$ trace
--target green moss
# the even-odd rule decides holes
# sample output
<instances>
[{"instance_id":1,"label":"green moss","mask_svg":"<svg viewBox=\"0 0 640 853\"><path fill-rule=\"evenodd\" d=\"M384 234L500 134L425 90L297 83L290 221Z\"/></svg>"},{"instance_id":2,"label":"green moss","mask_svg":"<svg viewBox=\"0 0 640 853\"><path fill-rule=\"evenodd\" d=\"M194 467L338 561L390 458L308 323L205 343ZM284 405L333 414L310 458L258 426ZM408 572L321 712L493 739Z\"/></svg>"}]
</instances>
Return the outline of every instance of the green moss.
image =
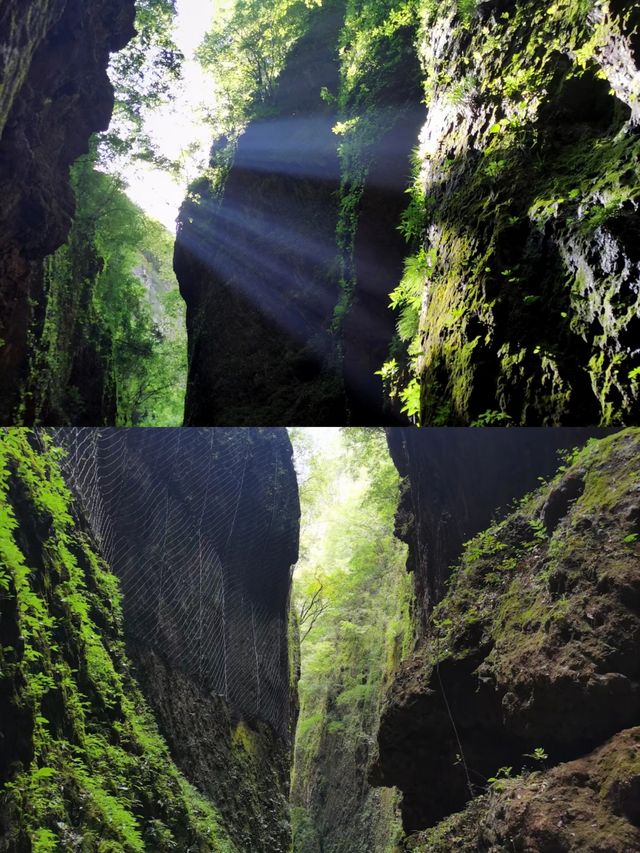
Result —
<instances>
[{"instance_id":1,"label":"green moss","mask_svg":"<svg viewBox=\"0 0 640 853\"><path fill-rule=\"evenodd\" d=\"M449 853L454 850L458 853L476 853L477 849L473 831L477 828L477 821L482 814L485 797L479 797L463 812L452 815L439 823L433 828L411 836L406 843L406 849L415 853Z\"/></svg>"},{"instance_id":2,"label":"green moss","mask_svg":"<svg viewBox=\"0 0 640 853\"><path fill-rule=\"evenodd\" d=\"M432 658L441 660L449 656L464 657L476 649L478 641L476 632L470 642L469 628L477 624L481 630L481 642L490 644L502 658L541 648L547 641L551 626L559 627L569 618L585 582L590 590L589 560L593 547L591 525L596 518L606 519L611 531L613 552L607 554L607 577L626 577L632 569L639 543L635 537L636 529L622 523L617 510L636 490L640 471L640 429L627 429L603 439L590 441L585 448L571 455L553 480L525 498L511 515L466 543L462 557L449 582L449 590L443 601L434 609L431 620ZM564 480L576 478L584 481L584 490L569 508L567 518L548 535L540 516L546 502ZM557 591L555 581L559 576L567 593Z\"/></svg>"},{"instance_id":3,"label":"green moss","mask_svg":"<svg viewBox=\"0 0 640 853\"><path fill-rule=\"evenodd\" d=\"M415 853L447 853L451 850L468 853L483 849L508 850L516 837L525 848L538 849L541 837L550 849L597 849L603 846L619 851L634 849L637 845L638 832L627 804L623 805L628 792L640 776L639 728L631 728L620 733L591 754L550 770L523 774L510 779L502 787L472 801L464 811L451 815L433 828L413 835L406 841L406 849Z\"/></svg>"},{"instance_id":4,"label":"green moss","mask_svg":"<svg viewBox=\"0 0 640 853\"><path fill-rule=\"evenodd\" d=\"M258 735L244 722L240 720L235 727L232 734L232 746L236 749L241 749L247 756L256 758L258 751Z\"/></svg>"},{"instance_id":5,"label":"green moss","mask_svg":"<svg viewBox=\"0 0 640 853\"><path fill-rule=\"evenodd\" d=\"M640 196L639 145L637 138L621 128L629 111L612 97L597 57L608 36L632 30L630 21L606 13L596 25L589 19L593 0L562 0L549 6L521 0L494 21L477 18L474 3L425 1L419 4L426 101L437 111L449 103L451 127L437 152L419 150L411 193L409 241L413 249L428 250L438 260L422 281L419 330L396 363L395 383L388 388L393 395L416 378L422 387L421 419L426 424L467 423L478 420L484 411L495 411L515 423L561 423L568 413L592 406L591 418L612 424L629 418L638 400L638 390L629 379L637 361L617 345L639 310L637 294L625 293L616 273L596 270L596 282L586 275L583 260L599 229L614 228ZM453 49L431 52L431 32L443 32ZM465 110L471 103L484 120L468 124ZM580 114L580 102L589 99L589 114ZM576 371L586 371L587 383L576 380ZM602 334L592 331L600 323Z\"/></svg>"},{"instance_id":6,"label":"green moss","mask_svg":"<svg viewBox=\"0 0 640 853\"><path fill-rule=\"evenodd\" d=\"M3 788L3 809L11 827L5 842L19 847L32 837L35 850L160 851L178 848L205 851L233 851L213 806L190 786L175 767L131 673L122 638L122 615L118 583L96 552L82 525L75 520L72 500L58 468L59 453L44 436L16 429L0 433L0 554L4 568L1 582L5 589L3 607L9 608L12 630L20 637L21 649L5 645L0 649L0 669L4 694L11 697L6 716L21 719L19 738Z\"/></svg>"}]
</instances>

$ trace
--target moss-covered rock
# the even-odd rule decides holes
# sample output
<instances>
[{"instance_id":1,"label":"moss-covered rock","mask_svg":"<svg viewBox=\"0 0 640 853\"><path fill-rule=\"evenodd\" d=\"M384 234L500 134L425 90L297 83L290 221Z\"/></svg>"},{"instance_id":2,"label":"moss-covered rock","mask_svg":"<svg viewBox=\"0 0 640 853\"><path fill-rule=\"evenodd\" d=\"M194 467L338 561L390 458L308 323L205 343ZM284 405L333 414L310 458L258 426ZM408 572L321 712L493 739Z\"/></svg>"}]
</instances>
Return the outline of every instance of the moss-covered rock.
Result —
<instances>
[{"instance_id":1,"label":"moss-covered rock","mask_svg":"<svg viewBox=\"0 0 640 853\"><path fill-rule=\"evenodd\" d=\"M138 648L132 652L140 685L150 704L176 764L190 782L216 805L223 825L239 851L246 853L289 853L291 841L288 798L291 757L291 744L280 736L265 722L244 720L222 698L202 689L175 667L168 666L161 656L148 649Z\"/></svg>"},{"instance_id":2,"label":"moss-covered rock","mask_svg":"<svg viewBox=\"0 0 640 853\"><path fill-rule=\"evenodd\" d=\"M639 411L637 330L640 311L636 282L638 275L638 104L637 5L626 3L561 0L549 5L527 0L476 3L424 1L419 49L424 63L428 118L420 134L413 202L408 215L416 245L425 259L420 271L419 330L410 348L420 388L419 410L424 423L634 423Z\"/></svg>"},{"instance_id":3,"label":"moss-covered rock","mask_svg":"<svg viewBox=\"0 0 640 853\"><path fill-rule=\"evenodd\" d=\"M0 813L0 849L13 853L42 853L61 850L118 853L149 850L235 851L212 803L195 790L174 764L135 679L124 645L118 582L102 560L88 528L78 513L58 467L59 454L46 439L20 429L0 433L0 633L0 783L3 792Z\"/></svg>"},{"instance_id":4,"label":"moss-covered rock","mask_svg":"<svg viewBox=\"0 0 640 853\"><path fill-rule=\"evenodd\" d=\"M498 788L472 802L464 812L455 814L431 830L413 835L407 842L407 849L416 853L502 853L600 853L605 850L615 853L626 853L640 849L640 731L637 727L621 731L588 756L558 766L548 771L536 771L501 783Z\"/></svg>"},{"instance_id":5,"label":"moss-covered rock","mask_svg":"<svg viewBox=\"0 0 640 853\"><path fill-rule=\"evenodd\" d=\"M41 261L63 243L70 229L75 204L69 178L69 168L76 158L87 151L92 132L107 129L113 108L113 89L106 72L111 51L120 50L133 35L134 0L103 0L89 5L81 0L41 0L31 3L9 0L0 9L0 75L4 81L0 95L0 169L2 232L0 247L0 369L4 391L0 404L0 423L15 424L18 397L28 369L29 328L34 319L39 322L44 297Z\"/></svg>"},{"instance_id":6,"label":"moss-covered rock","mask_svg":"<svg viewBox=\"0 0 640 853\"><path fill-rule=\"evenodd\" d=\"M417 830L436 823L482 791L501 767L535 766L535 759L527 758L539 747L553 764L577 758L640 720L640 664L637 652L640 635L640 431L633 428L589 444L562 467L554 480L526 499L509 516L467 543L459 567L454 571L445 597L430 615L425 642L401 665L387 699L379 734L380 755L376 782L398 785L404 792L403 815L406 829Z\"/></svg>"}]
</instances>

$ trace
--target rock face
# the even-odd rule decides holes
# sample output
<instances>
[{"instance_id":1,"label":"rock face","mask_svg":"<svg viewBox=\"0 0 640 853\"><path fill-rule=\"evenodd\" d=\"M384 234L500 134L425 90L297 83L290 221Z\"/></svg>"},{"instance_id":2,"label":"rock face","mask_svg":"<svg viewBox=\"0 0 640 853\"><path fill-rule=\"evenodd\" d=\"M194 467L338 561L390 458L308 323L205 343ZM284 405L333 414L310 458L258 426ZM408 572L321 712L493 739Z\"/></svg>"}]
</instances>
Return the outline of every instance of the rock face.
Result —
<instances>
[{"instance_id":1,"label":"rock face","mask_svg":"<svg viewBox=\"0 0 640 853\"><path fill-rule=\"evenodd\" d=\"M512 850L534 853L566 853L570 851L626 853L640 849L640 817L638 813L640 798L640 730L636 727L620 732L592 753L582 758L562 764L547 772L534 772L525 780L502 783L500 791L478 798L465 812L455 815L436 831L417 834L408 842L408 849L421 853L449 853L453 848L459 853L495 853Z\"/></svg>"},{"instance_id":2,"label":"rock face","mask_svg":"<svg viewBox=\"0 0 640 853\"><path fill-rule=\"evenodd\" d=\"M224 187L211 190L204 180L193 188L195 200L183 204L175 255L175 269L188 310L189 380L186 407L186 424L343 424L406 423L406 418L383 404L382 382L375 372L380 368L394 332L395 318L388 308L389 294L402 274L405 242L398 229L410 174L410 157L424 113L421 104L420 70L413 44L414 28L408 25L381 47L391 49L398 71L366 82L376 90L376 99L360 122L369 129L365 140L352 145L333 129L347 114L337 108L338 95L345 73L343 53L350 39L343 0L331 0L311 14L307 32L296 44L279 79L277 92L266 105L269 118L253 120L239 140ZM345 173L346 150L351 148L358 179ZM353 94L348 110L362 111L363 94ZM224 140L214 148L213 163L224 157Z\"/></svg>"},{"instance_id":3,"label":"rock face","mask_svg":"<svg viewBox=\"0 0 640 853\"><path fill-rule=\"evenodd\" d=\"M449 1L428 6L419 47L425 68L428 116L420 135L418 188L428 205L425 246L432 260L421 309L417 368L421 383L423 423L467 423L488 412L500 413L521 424L635 423L640 411L638 330L640 321L638 179L638 6L632 2L580 2L565 0L548 7L531 0L469 4Z\"/></svg>"},{"instance_id":4,"label":"rock face","mask_svg":"<svg viewBox=\"0 0 640 853\"><path fill-rule=\"evenodd\" d=\"M256 719L247 723L228 702L198 687L193 680L171 665L153 650L135 644L132 654L142 691L149 700L160 728L168 743L175 761L188 780L214 803L222 816L225 828L241 853L289 853L291 841L288 798L291 764L291 745L278 735L269 724Z\"/></svg>"},{"instance_id":5,"label":"rock face","mask_svg":"<svg viewBox=\"0 0 640 853\"><path fill-rule=\"evenodd\" d=\"M291 568L297 559L299 520L298 491L287 432L279 429L199 429L83 430L55 430L55 438L69 451L63 469L87 514L102 551L123 585L125 634L141 683L178 766L193 783L216 803L240 851L285 853L289 848L288 800L293 653L288 644L288 604Z\"/></svg>"},{"instance_id":6,"label":"rock face","mask_svg":"<svg viewBox=\"0 0 640 853\"><path fill-rule=\"evenodd\" d=\"M380 757L375 781L402 788L404 827L411 832L435 827L414 840L416 850L444 850L456 840L464 850L639 850L640 828L637 799L640 771L637 730L631 731L640 721L640 672L637 650L640 639L640 430L627 430L587 445L554 480L526 499L508 516L468 542L446 593L425 622L425 633L415 652L401 666L388 693L379 733ZM506 766L510 775L540 767L531 754L540 747L543 766L558 765L555 769L493 785L488 794L473 801L462 815L448 817L488 790L488 780ZM582 820L593 809L593 821Z\"/></svg>"},{"instance_id":7,"label":"rock face","mask_svg":"<svg viewBox=\"0 0 640 853\"><path fill-rule=\"evenodd\" d=\"M407 568L414 574L418 624L424 628L427 624L431 610L444 596L451 569L461 554L463 543L488 525L498 511L505 512L508 504L536 486L539 477L550 475L558 466L558 451L582 444L589 436L604 435L603 431L576 428L515 430L507 429L470 430L445 428L429 430L427 434L410 428L388 428L387 437L391 455L399 472L405 479L401 500L396 517L396 535L410 546Z\"/></svg>"},{"instance_id":8,"label":"rock face","mask_svg":"<svg viewBox=\"0 0 640 853\"><path fill-rule=\"evenodd\" d=\"M137 682L123 637L121 597L117 580L103 561L84 514L66 486L59 467L59 451L39 435L23 430L3 430L0 434L0 679L0 848L7 853L73 849L146 851L195 850L237 853L211 801L191 787L175 765Z\"/></svg>"},{"instance_id":9,"label":"rock face","mask_svg":"<svg viewBox=\"0 0 640 853\"><path fill-rule=\"evenodd\" d=\"M339 291L335 265L335 233L339 166L334 133L335 110L320 98L321 87L335 91L339 75L335 53L342 12L338 2L314 15L308 33L294 49L268 109L269 118L253 122L241 138L221 199L204 186L194 188L200 197L182 207L174 266L187 307L189 342L189 374L186 407L186 425L343 423L345 418L343 393L334 343L327 332Z\"/></svg>"},{"instance_id":10,"label":"rock face","mask_svg":"<svg viewBox=\"0 0 640 853\"><path fill-rule=\"evenodd\" d=\"M381 60L385 62L384 75L361 76L360 87L351 93L349 103L360 123L373 125L353 159L364 173L353 234L353 245L346 262L353 286L352 300L341 329L344 379L350 425L403 424L408 420L384 398L382 380L377 373L387 358L389 343L394 338L397 317L389 309L389 295L401 279L407 246L399 225L407 205L406 189L411 175L411 156L424 116L422 100L421 70L415 48L415 27L407 25L397 29L392 37L378 46L379 55L372 59L372 67ZM348 164L349 157L346 153L343 157L343 194L350 183ZM367 102L367 90L372 103L367 111L362 104Z\"/></svg>"},{"instance_id":11,"label":"rock face","mask_svg":"<svg viewBox=\"0 0 640 853\"><path fill-rule=\"evenodd\" d=\"M86 152L91 134L108 126L113 106L113 91L107 75L109 53L122 48L133 35L134 0L102 0L89 4L76 0L36 0L27 4L19 0L7 0L0 11L0 75L4 79L0 99L0 184L2 188L2 235L0 239L0 373L3 389L0 405L0 423L15 423L15 409L26 366L28 328L37 317L33 307L43 302L41 259L55 251L67 238L75 205L69 182L69 167L78 156Z\"/></svg>"},{"instance_id":12,"label":"rock face","mask_svg":"<svg viewBox=\"0 0 640 853\"><path fill-rule=\"evenodd\" d=\"M190 369L187 423L248 423L251 415L266 423L403 423L396 401L385 408L379 369L387 358L393 384L412 376L405 403L416 406L424 424L510 423L528 425L633 423L640 411L638 204L638 10L634 2L561 0L548 10L535 1L418 3L418 15L399 26L407 7L388 0L379 20L369 16L374 4L362 4L362 19L348 6L342 29L335 3L317 10L306 36L293 51L271 106L273 119L253 122L241 140L223 194L202 189L199 205L185 204L175 265L189 309ZM408 250L398 228L411 237L420 280L404 284L409 312L397 318L388 308L388 294L399 284ZM322 86L333 92L340 68L340 116L318 96ZM401 226L410 181L410 152L418 143L412 203ZM330 131L337 116L346 129L337 141ZM365 64L353 44L364 44L373 51ZM379 33L369 43L359 27ZM383 131L387 114L397 118Z\"/></svg>"}]
</instances>

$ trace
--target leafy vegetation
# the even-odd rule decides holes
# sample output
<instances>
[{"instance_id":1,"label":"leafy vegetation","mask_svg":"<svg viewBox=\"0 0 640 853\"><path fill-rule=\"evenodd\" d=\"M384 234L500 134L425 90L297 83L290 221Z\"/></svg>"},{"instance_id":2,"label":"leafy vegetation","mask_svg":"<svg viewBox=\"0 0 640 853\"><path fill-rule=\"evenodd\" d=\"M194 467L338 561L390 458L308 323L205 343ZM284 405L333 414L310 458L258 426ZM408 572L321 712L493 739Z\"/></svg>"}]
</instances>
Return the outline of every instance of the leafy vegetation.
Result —
<instances>
[{"instance_id":1,"label":"leafy vegetation","mask_svg":"<svg viewBox=\"0 0 640 853\"><path fill-rule=\"evenodd\" d=\"M300 719L296 737L293 791L294 850L298 853L345 850L392 850L398 831L393 792L379 792L363 784L373 748L383 688L411 642L412 634L409 612L411 587L405 568L405 547L394 537L394 515L398 498L398 476L390 459L382 430L345 429L333 451L311 456L301 494L303 512L301 560L294 579L294 606L301 615L309 611L310 602L323 605L302 642L300 693ZM300 454L300 437L293 440Z\"/></svg>"},{"instance_id":2,"label":"leafy vegetation","mask_svg":"<svg viewBox=\"0 0 640 853\"><path fill-rule=\"evenodd\" d=\"M360 205L372 159L375 143L399 121L410 103L403 103L402 83L415 63L414 37L416 32L418 8L416 0L383 0L379 3L368 0L347 0L344 23L339 44L340 70L340 88L337 94L337 103L340 120L334 129L339 138L338 148L341 164L340 208L337 226L337 239L341 268L342 295L335 311L335 328L339 329L352 303L356 279L354 264L354 244L360 212Z\"/></svg>"},{"instance_id":3,"label":"leafy vegetation","mask_svg":"<svg viewBox=\"0 0 640 853\"><path fill-rule=\"evenodd\" d=\"M209 72L212 82L211 107L207 113L214 137L209 169L190 187L189 198L198 204L204 195L211 193L216 197L222 194L232 164L238 138L251 120L267 117L273 109L273 98L277 89L278 79L290 50L306 30L312 10L322 5L323 0L277 0L267 3L262 0L222 0L213 27L206 33L197 53L200 64Z\"/></svg>"},{"instance_id":4,"label":"leafy vegetation","mask_svg":"<svg viewBox=\"0 0 640 853\"><path fill-rule=\"evenodd\" d=\"M183 308L172 272L172 240L162 226L151 220L127 198L119 177L96 170L93 156L87 156L73 167L73 185L79 202L68 242L46 261L46 307L42 332L35 346L31 375L24 404L36 423L74 424L110 422L119 425L181 425L186 377L186 337Z\"/></svg>"},{"instance_id":5,"label":"leafy vegetation","mask_svg":"<svg viewBox=\"0 0 640 853\"><path fill-rule=\"evenodd\" d=\"M216 108L211 117L216 134L233 138L241 131L249 120L264 114L266 104L275 93L278 77L283 68L288 52L305 30L310 10L321 5L322 0L279 0L267 3L262 0L229 0L222 4L214 26L206 35L199 51L199 57L204 67L210 69L214 79Z\"/></svg>"},{"instance_id":6,"label":"leafy vegetation","mask_svg":"<svg viewBox=\"0 0 640 853\"><path fill-rule=\"evenodd\" d=\"M23 390L20 416L23 422L55 424L177 425L181 423L186 380L186 338L184 313L172 268L172 237L128 200L121 170L133 161L150 161L167 170L176 168L159 155L145 129L146 118L172 95L172 87L180 74L182 57L172 39L175 5L173 0L140 0L137 5L136 38L122 51L114 56L110 71L115 90L115 111L109 131L94 138L90 152L72 167L72 183L77 205L68 242L44 263L44 306L32 331L30 374Z\"/></svg>"},{"instance_id":7,"label":"leafy vegetation","mask_svg":"<svg viewBox=\"0 0 640 853\"><path fill-rule=\"evenodd\" d=\"M97 554L84 526L75 516L72 500L59 470L59 452L44 434L15 429L0 432L0 610L4 636L0 650L0 704L3 722L19 721L13 738L2 743L1 779L2 849L45 851L97 851L101 853L129 853L148 850L234 851L213 807L187 783L176 767L135 682L124 648L120 596L118 582Z\"/></svg>"},{"instance_id":8,"label":"leafy vegetation","mask_svg":"<svg viewBox=\"0 0 640 853\"><path fill-rule=\"evenodd\" d=\"M108 163L117 169L118 161L143 160L152 161L166 168L175 168L176 164L169 163L159 155L157 149L145 128L145 118L172 97L174 84L181 76L183 58L173 39L173 25L176 12L175 0L136 0L136 36L123 50L114 55L110 68L110 75L115 91L114 115L108 131L98 136L99 158L102 164Z\"/></svg>"}]
</instances>

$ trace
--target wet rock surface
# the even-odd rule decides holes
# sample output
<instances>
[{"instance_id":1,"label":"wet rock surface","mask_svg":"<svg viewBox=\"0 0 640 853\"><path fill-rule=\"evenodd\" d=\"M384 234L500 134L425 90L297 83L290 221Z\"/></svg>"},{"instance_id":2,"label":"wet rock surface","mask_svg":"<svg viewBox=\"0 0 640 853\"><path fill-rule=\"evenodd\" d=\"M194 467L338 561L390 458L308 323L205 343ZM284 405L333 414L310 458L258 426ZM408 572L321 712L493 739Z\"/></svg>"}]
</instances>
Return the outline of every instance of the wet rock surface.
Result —
<instances>
[{"instance_id":1,"label":"wet rock surface","mask_svg":"<svg viewBox=\"0 0 640 853\"><path fill-rule=\"evenodd\" d=\"M132 654L141 687L155 714L160 729L169 745L173 759L189 781L216 804L231 837L239 850L248 853L289 853L291 832L288 803L291 747L288 741L278 736L267 723L247 722L237 715L222 697L205 692L178 670L167 665L160 656L148 648L133 646Z\"/></svg>"}]
</instances>

